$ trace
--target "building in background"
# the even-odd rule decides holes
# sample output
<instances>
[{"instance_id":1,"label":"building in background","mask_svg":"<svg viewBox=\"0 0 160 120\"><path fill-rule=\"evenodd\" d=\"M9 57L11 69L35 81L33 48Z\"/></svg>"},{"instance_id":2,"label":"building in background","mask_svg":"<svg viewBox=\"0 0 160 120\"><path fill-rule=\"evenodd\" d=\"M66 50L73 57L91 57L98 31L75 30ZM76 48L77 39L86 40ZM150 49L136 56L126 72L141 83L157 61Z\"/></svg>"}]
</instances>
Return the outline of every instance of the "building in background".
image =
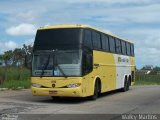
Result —
<instances>
[{"instance_id":1,"label":"building in background","mask_svg":"<svg viewBox=\"0 0 160 120\"><path fill-rule=\"evenodd\" d=\"M150 74L151 73L153 69L153 65L147 65L145 66L141 69L136 71L136 74Z\"/></svg>"}]
</instances>

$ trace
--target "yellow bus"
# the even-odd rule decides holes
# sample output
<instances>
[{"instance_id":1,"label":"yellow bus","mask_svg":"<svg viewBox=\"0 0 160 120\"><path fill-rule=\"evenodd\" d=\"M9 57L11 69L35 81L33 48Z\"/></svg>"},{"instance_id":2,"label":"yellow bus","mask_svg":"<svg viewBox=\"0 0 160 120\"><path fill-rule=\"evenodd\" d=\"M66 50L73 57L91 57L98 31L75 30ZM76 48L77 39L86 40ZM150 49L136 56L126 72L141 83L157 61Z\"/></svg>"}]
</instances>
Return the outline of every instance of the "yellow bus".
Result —
<instances>
[{"instance_id":1,"label":"yellow bus","mask_svg":"<svg viewBox=\"0 0 160 120\"><path fill-rule=\"evenodd\" d=\"M87 25L75 24L71 24L69 25L59 25L42 27L38 29L36 35L33 50L32 71L31 84L32 94L36 96L51 96L52 98L61 97L90 97L91 99L95 99L102 93L113 90L120 89L123 91L128 91L130 86L134 83L135 79L135 68L134 47L133 43L112 34L93 27Z\"/></svg>"}]
</instances>

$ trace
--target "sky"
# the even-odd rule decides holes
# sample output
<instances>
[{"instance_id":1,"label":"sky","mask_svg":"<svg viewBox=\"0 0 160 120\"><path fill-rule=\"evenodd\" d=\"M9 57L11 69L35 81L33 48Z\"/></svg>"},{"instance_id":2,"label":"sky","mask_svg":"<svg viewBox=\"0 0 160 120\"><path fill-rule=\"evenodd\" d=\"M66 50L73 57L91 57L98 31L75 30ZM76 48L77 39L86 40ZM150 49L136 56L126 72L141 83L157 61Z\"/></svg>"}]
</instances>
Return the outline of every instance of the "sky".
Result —
<instances>
[{"instance_id":1,"label":"sky","mask_svg":"<svg viewBox=\"0 0 160 120\"><path fill-rule=\"evenodd\" d=\"M160 66L160 0L0 0L0 54L3 54L4 51L11 50L22 47L23 44L33 44L37 28L44 26L60 24L85 24L89 25L105 30L109 31L121 37L129 40L135 43L135 52L136 64L137 68L141 68L146 65Z\"/></svg>"}]
</instances>

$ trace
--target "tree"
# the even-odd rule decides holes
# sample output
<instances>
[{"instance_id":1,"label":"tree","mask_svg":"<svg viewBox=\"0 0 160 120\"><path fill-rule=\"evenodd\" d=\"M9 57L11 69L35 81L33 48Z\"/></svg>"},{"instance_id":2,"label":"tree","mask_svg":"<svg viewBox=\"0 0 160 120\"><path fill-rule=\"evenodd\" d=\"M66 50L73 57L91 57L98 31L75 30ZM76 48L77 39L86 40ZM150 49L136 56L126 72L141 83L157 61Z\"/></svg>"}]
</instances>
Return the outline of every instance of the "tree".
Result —
<instances>
[{"instance_id":1,"label":"tree","mask_svg":"<svg viewBox=\"0 0 160 120\"><path fill-rule=\"evenodd\" d=\"M31 66L32 52L33 47L30 45L26 46L28 45L23 44L23 48L22 48L24 52L24 66L29 68Z\"/></svg>"},{"instance_id":2,"label":"tree","mask_svg":"<svg viewBox=\"0 0 160 120\"><path fill-rule=\"evenodd\" d=\"M14 61L17 66L22 66L23 65L24 57L24 52L21 48L17 48L13 51Z\"/></svg>"},{"instance_id":3,"label":"tree","mask_svg":"<svg viewBox=\"0 0 160 120\"><path fill-rule=\"evenodd\" d=\"M5 64L5 71L4 80L7 80L7 73L8 65L10 64L11 66L11 61L13 57L13 52L14 51L10 50L5 52L4 53L2 56L3 59Z\"/></svg>"},{"instance_id":4,"label":"tree","mask_svg":"<svg viewBox=\"0 0 160 120\"><path fill-rule=\"evenodd\" d=\"M3 55L0 55L0 67L2 65L3 57Z\"/></svg>"},{"instance_id":5,"label":"tree","mask_svg":"<svg viewBox=\"0 0 160 120\"><path fill-rule=\"evenodd\" d=\"M0 76L3 77L3 81L2 82L5 80L7 80L7 70L9 65L12 65L20 67L19 75L19 79L21 79L21 75L23 64L26 67L31 68L32 55L32 51L33 47L32 45L25 45L24 43L23 48L16 48L12 51L13 50L5 51L4 54L0 55L0 63L2 60L5 64L4 69L5 67L5 70L4 75Z\"/></svg>"},{"instance_id":6,"label":"tree","mask_svg":"<svg viewBox=\"0 0 160 120\"><path fill-rule=\"evenodd\" d=\"M0 54L0 60L3 60L3 56L4 55Z\"/></svg>"},{"instance_id":7,"label":"tree","mask_svg":"<svg viewBox=\"0 0 160 120\"><path fill-rule=\"evenodd\" d=\"M3 59L6 67L7 65L8 67L9 61L11 65L11 61L13 57L13 52L14 51L10 50L5 52L4 53L2 56Z\"/></svg>"},{"instance_id":8,"label":"tree","mask_svg":"<svg viewBox=\"0 0 160 120\"><path fill-rule=\"evenodd\" d=\"M3 84L4 80L4 75L2 71L0 74L0 85ZM3 55L0 55L0 67L2 65L3 57Z\"/></svg>"},{"instance_id":9,"label":"tree","mask_svg":"<svg viewBox=\"0 0 160 120\"><path fill-rule=\"evenodd\" d=\"M156 74L160 71L160 67L156 66L157 67L154 67L150 74L154 75L158 75Z\"/></svg>"}]
</instances>

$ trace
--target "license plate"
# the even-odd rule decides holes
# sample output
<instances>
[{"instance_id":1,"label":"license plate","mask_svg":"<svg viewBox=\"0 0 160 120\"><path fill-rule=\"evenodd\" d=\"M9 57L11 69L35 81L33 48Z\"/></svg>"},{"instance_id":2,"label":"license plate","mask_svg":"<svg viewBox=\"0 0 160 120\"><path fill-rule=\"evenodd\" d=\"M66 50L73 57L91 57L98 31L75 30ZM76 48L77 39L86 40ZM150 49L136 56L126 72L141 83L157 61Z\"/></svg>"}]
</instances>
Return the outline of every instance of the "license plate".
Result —
<instances>
[{"instance_id":1,"label":"license plate","mask_svg":"<svg viewBox=\"0 0 160 120\"><path fill-rule=\"evenodd\" d=\"M49 94L53 94L51 95L56 94L57 94L57 91L49 91Z\"/></svg>"}]
</instances>

